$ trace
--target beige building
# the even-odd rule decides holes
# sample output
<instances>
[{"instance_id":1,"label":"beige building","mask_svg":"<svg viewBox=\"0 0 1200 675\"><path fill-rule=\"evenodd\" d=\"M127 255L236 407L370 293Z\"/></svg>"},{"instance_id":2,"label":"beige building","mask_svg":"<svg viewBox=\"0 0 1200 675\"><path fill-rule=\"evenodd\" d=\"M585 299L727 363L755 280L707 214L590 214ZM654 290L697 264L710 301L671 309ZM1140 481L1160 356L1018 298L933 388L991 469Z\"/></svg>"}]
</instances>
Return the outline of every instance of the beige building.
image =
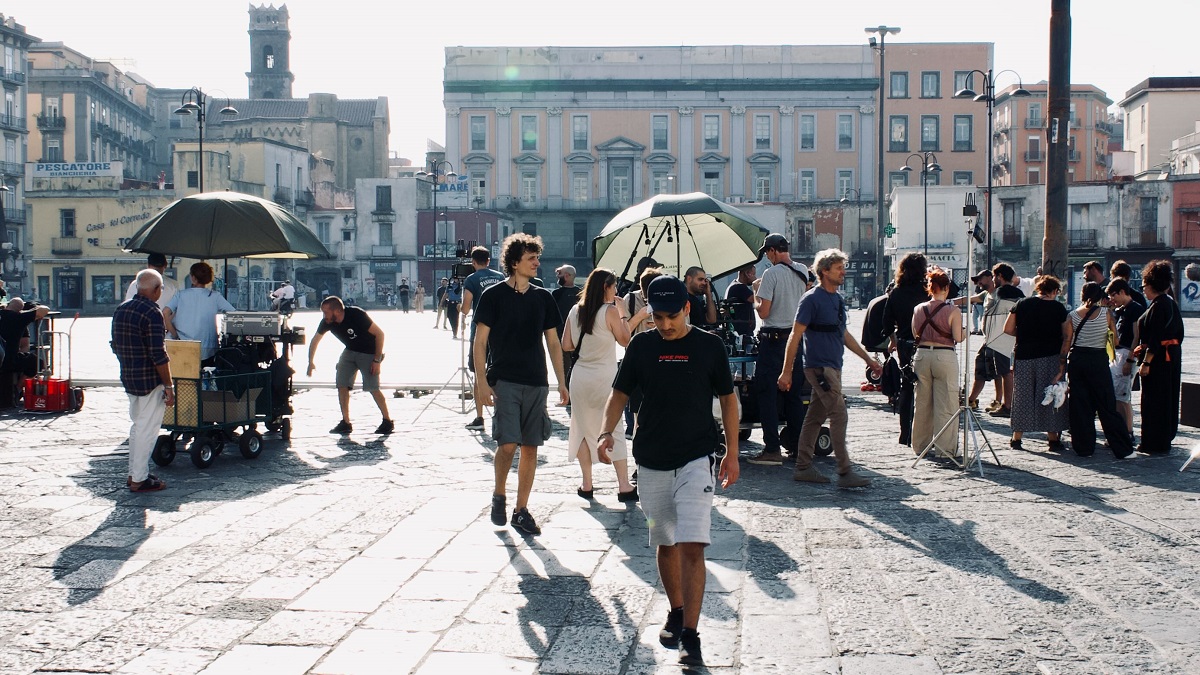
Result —
<instances>
[{"instance_id":1,"label":"beige building","mask_svg":"<svg viewBox=\"0 0 1200 675\"><path fill-rule=\"evenodd\" d=\"M0 114L0 136L3 140L3 148L0 157L0 183L6 190L0 192L0 206L3 217L0 227L0 274L11 295L28 294L30 289L28 273L28 243L27 210L25 205L24 164L27 160L30 119L26 116L28 81L26 69L28 47L38 40L26 32L25 27L10 17L0 14L0 42L3 60L0 70L0 87L3 91L4 107Z\"/></svg>"},{"instance_id":2,"label":"beige building","mask_svg":"<svg viewBox=\"0 0 1200 675\"><path fill-rule=\"evenodd\" d=\"M1200 108L1200 77L1151 77L1134 86L1119 103L1125 119L1125 138L1124 149L1133 153L1134 173L1135 178L1145 178L1149 174L1165 173L1170 162L1172 142L1196 131L1197 112Z\"/></svg>"},{"instance_id":3,"label":"beige building","mask_svg":"<svg viewBox=\"0 0 1200 675\"><path fill-rule=\"evenodd\" d=\"M995 185L1000 186L1045 183L1049 133L1047 119L1048 107L1046 82L1024 85L1031 97L1012 97L1016 84L996 93L994 151ZM1113 102L1098 88L1083 83L1071 86L1068 146L1068 182L1107 181L1111 164L1109 144L1113 129L1107 111Z\"/></svg>"}]
</instances>

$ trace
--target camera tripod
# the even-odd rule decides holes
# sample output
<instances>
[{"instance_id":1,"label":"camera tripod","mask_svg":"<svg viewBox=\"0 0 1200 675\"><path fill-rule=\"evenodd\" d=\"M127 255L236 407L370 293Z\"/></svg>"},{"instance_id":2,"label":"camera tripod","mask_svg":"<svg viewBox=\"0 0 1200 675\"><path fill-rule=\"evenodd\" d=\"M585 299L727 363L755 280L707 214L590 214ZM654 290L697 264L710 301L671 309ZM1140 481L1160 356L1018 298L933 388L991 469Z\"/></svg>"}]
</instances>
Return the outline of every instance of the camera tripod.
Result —
<instances>
[{"instance_id":1,"label":"camera tripod","mask_svg":"<svg viewBox=\"0 0 1200 675\"><path fill-rule=\"evenodd\" d=\"M414 419L414 423L421 417L443 392L450 388L452 383L457 379L459 384L460 414L467 414L467 401L474 398L475 376L467 367L466 351L469 340L460 338L455 338L460 344L460 364L443 384L438 389ZM468 335L468 326L462 325L459 332L460 336ZM452 282L456 281L461 284L461 280L456 274ZM463 321L463 317L460 313L459 321Z\"/></svg>"}]
</instances>

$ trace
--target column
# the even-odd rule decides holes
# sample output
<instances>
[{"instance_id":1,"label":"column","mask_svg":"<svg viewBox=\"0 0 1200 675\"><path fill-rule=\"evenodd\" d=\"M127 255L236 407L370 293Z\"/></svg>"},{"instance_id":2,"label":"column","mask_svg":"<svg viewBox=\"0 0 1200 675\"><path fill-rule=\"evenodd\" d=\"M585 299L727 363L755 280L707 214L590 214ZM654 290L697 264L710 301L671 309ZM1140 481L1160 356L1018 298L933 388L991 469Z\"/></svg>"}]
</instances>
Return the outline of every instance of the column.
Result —
<instances>
[{"instance_id":1,"label":"column","mask_svg":"<svg viewBox=\"0 0 1200 675\"><path fill-rule=\"evenodd\" d=\"M779 184L779 198L781 202L788 203L796 201L796 186L797 182L795 164L795 156L797 148L796 139L796 132L795 107L790 105L779 106L780 147Z\"/></svg>"},{"instance_id":2,"label":"column","mask_svg":"<svg viewBox=\"0 0 1200 675\"><path fill-rule=\"evenodd\" d=\"M698 191L701 187L695 177L696 163L694 140L694 108L690 106L680 106L678 110L678 116L677 120L679 143L679 184L677 192L686 193Z\"/></svg>"},{"instance_id":3,"label":"column","mask_svg":"<svg viewBox=\"0 0 1200 675\"><path fill-rule=\"evenodd\" d=\"M746 108L740 104L731 106L729 153L730 188L729 201L734 201L734 198L744 199L747 193L746 186L746 170L747 166L745 116Z\"/></svg>"},{"instance_id":4,"label":"column","mask_svg":"<svg viewBox=\"0 0 1200 675\"><path fill-rule=\"evenodd\" d=\"M512 198L514 192L511 178L512 172L511 108L507 106L497 106L496 111L496 180L495 193L501 208L505 207Z\"/></svg>"},{"instance_id":5,"label":"column","mask_svg":"<svg viewBox=\"0 0 1200 675\"><path fill-rule=\"evenodd\" d=\"M546 111L547 138L545 154L545 191L548 208L553 209L558 209L562 207L563 181L563 111L561 107L548 107Z\"/></svg>"}]
</instances>

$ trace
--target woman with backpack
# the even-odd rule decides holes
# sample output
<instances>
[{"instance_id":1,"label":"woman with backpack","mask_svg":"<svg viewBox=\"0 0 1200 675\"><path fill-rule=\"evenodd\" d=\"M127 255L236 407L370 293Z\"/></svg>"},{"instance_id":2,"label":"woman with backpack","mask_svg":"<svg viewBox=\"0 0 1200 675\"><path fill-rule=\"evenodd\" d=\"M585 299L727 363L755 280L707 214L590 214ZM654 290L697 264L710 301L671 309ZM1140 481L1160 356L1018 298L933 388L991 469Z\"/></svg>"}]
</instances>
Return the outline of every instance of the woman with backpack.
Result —
<instances>
[{"instance_id":1,"label":"woman with backpack","mask_svg":"<svg viewBox=\"0 0 1200 675\"><path fill-rule=\"evenodd\" d=\"M936 451L951 457L957 456L959 385L955 346L964 339L961 313L948 299L950 280L946 272L936 267L927 273L927 287L932 299L916 306L912 315L911 328L916 344L912 360L916 378L915 393L915 410L912 429L912 450L919 455L933 442Z\"/></svg>"}]
</instances>

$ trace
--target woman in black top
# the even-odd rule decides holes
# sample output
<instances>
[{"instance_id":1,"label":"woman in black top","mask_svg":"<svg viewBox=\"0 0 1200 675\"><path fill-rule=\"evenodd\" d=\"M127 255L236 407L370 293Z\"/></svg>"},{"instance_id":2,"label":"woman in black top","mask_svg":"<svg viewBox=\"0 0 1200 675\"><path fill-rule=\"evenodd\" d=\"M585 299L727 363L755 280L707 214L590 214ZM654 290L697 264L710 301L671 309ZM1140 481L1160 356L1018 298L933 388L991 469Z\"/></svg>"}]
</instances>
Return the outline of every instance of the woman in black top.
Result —
<instances>
[{"instance_id":1,"label":"woman in black top","mask_svg":"<svg viewBox=\"0 0 1200 675\"><path fill-rule=\"evenodd\" d=\"M911 446L911 437L914 409L914 390L916 378L912 368L915 344L912 328L912 319L915 307L931 299L926 287L927 259L922 253L910 252L901 259L896 273L894 289L889 293L884 312L884 328L893 338L902 373L898 404L900 420L900 431L898 441L901 445Z\"/></svg>"},{"instance_id":2,"label":"woman in black top","mask_svg":"<svg viewBox=\"0 0 1200 675\"><path fill-rule=\"evenodd\" d=\"M1014 448L1022 448L1022 434L1027 431L1047 432L1050 450L1063 452L1066 448L1061 439L1060 433L1068 427L1068 410L1066 406L1041 405L1047 387L1063 379L1072 330L1066 307L1056 299L1061 290L1061 280L1049 275L1036 278L1033 296L1020 301L1013 307L1004 327L1005 333L1016 337L1013 362L1014 388L1010 422L1012 430L1010 445Z\"/></svg>"},{"instance_id":3,"label":"woman in black top","mask_svg":"<svg viewBox=\"0 0 1200 675\"><path fill-rule=\"evenodd\" d=\"M1149 303L1148 308L1138 321L1139 344L1134 350L1141 360L1139 371L1141 381L1142 441L1136 451L1147 454L1168 454L1178 429L1181 373L1181 346L1184 336L1184 329L1179 307L1168 293L1173 281L1171 262L1157 259L1147 264L1142 271L1142 289Z\"/></svg>"}]
</instances>

